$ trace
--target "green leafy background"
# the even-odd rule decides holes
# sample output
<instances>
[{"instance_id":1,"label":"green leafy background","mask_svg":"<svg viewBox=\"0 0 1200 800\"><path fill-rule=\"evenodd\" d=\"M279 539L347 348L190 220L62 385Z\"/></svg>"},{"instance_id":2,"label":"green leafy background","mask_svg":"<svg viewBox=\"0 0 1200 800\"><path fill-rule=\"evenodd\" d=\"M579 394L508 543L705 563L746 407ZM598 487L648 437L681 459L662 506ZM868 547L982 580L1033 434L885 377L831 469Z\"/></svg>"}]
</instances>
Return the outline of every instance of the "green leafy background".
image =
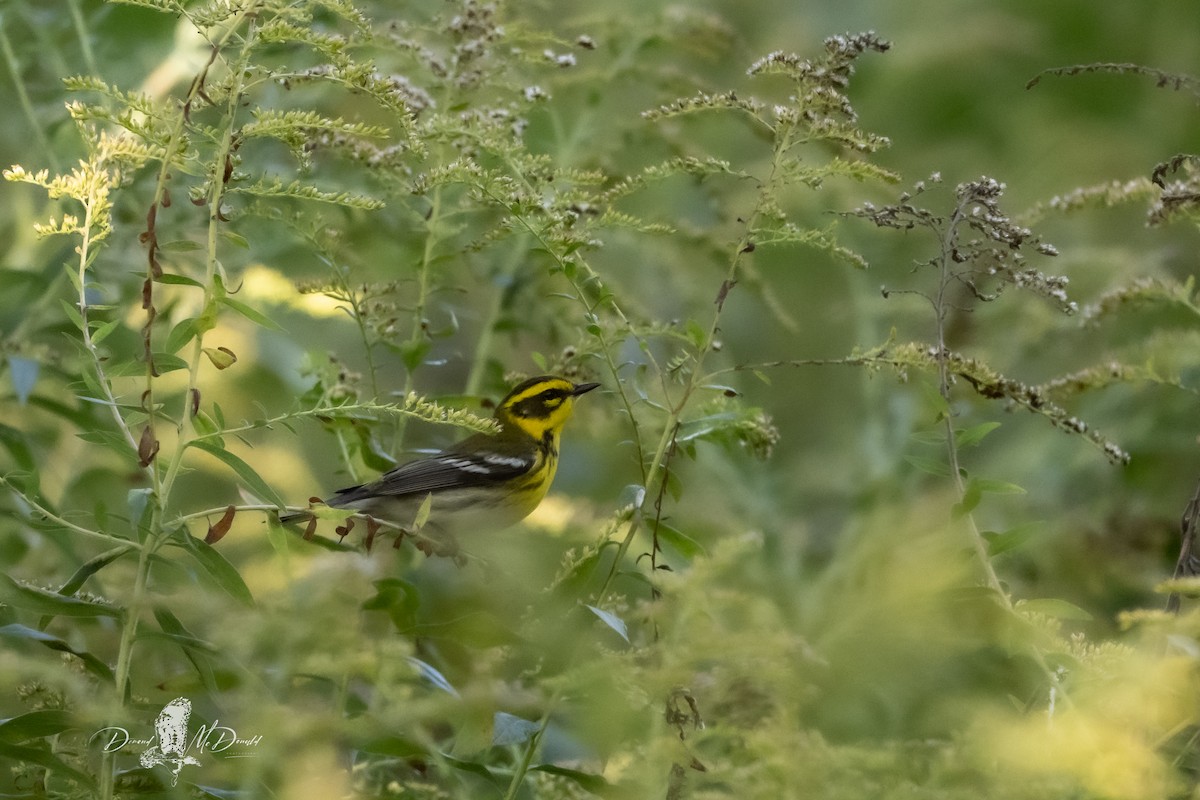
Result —
<instances>
[{"instance_id":1,"label":"green leafy background","mask_svg":"<svg viewBox=\"0 0 1200 800\"><path fill-rule=\"evenodd\" d=\"M17 796L131 795L285 797L1185 797L1195 792L1199 617L1158 614L1179 548L1179 519L1197 486L1197 205L1160 221L1152 172L1177 154L1198 152L1200 88L1131 70L1044 75L1046 69L1105 62L1200 76L1194 3L903 3L408 4L379 2L262 5L256 25L273 19L343 39L263 40L252 53L220 225L203 203L221 169L222 77L243 29L236 27L211 76L216 109L198 99L187 144L199 155L170 167L171 201L155 222L165 279L154 284L158 475L182 455L159 494L106 407L78 327L77 236L38 237L33 226L80 210L22 182L0 182L0 749L2 791ZM212 52L195 25L218 38L245 3L186 4L187 15L119 2L0 2L0 164L69 173L104 131L143 124L81 75L156 99L158 119L171 119ZM423 554L386 530L368 551L361 521L341 543L325 518L312 542L269 522L268 505L300 505L458 437L489 407L515 379L550 370L605 384L580 400L551 497L521 526L464 538L465 565ZM979 304L959 285L944 327L949 348L1045 394L1131 458L1116 465L1091 441L957 381L943 400L933 357L902 345L935 341L928 231L887 231L850 212L928 183L912 202L948 216L956 185L987 175L1007 184L1001 208L1060 254L1028 257L1032 269L1068 277L1074 315L1019 287ZM795 150L794 179L773 189L760 236L744 230L771 179L772 134L729 101L686 115L643 113L701 93L761 99L764 119L796 100L789 75L746 72L773 50L818 60L826 36L871 29L892 46L857 58L847 88L858 131L888 138L887 148L817 136ZM86 285L108 384L135 439L143 429L145 232L160 164L126 170ZM159 709L181 695L194 703L192 726L224 724L257 741L244 760L205 752L172 789L166 769L142 769L133 747L106 759L88 736L111 724L148 738ZM940 420L950 414L968 490L955 489ZM661 487L644 468L675 430ZM974 527L1002 591L994 592L971 544ZM97 104L81 134L65 103ZM348 53L335 81L308 71ZM177 434L194 385L201 413ZM1188 164L1166 178L1197 184ZM460 47L481 34L478 61Z\"/></svg>"}]
</instances>

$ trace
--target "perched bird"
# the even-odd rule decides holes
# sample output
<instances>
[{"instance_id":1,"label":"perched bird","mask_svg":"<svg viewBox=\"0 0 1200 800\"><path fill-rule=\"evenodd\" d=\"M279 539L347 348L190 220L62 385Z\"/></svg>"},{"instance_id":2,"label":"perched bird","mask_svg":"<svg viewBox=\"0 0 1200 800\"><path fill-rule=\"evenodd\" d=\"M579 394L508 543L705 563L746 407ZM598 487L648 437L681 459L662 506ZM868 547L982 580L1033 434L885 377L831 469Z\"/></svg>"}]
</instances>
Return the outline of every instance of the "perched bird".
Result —
<instances>
[{"instance_id":1,"label":"perched bird","mask_svg":"<svg viewBox=\"0 0 1200 800\"><path fill-rule=\"evenodd\" d=\"M1196 538L1200 528L1200 485L1198 485L1192 498L1186 507L1181 519L1181 550L1173 576L1174 579L1181 579L1200 575L1200 554L1196 549ZM1168 597L1166 611L1178 614L1181 606L1181 598L1179 592L1173 592Z\"/></svg>"},{"instance_id":2,"label":"perched bird","mask_svg":"<svg viewBox=\"0 0 1200 800\"><path fill-rule=\"evenodd\" d=\"M412 524L423 502L431 496L429 527L449 533L477 528L498 529L514 524L535 509L548 491L557 469L561 430L573 412L575 398L598 387L598 383L577 384L555 375L528 379L511 390L496 407L495 418L501 427L497 433L478 433L436 454L405 463L369 483L343 489L324 502L330 506L354 510L362 514L405 527ZM284 523L311 517L302 511L280 518Z\"/></svg>"}]
</instances>

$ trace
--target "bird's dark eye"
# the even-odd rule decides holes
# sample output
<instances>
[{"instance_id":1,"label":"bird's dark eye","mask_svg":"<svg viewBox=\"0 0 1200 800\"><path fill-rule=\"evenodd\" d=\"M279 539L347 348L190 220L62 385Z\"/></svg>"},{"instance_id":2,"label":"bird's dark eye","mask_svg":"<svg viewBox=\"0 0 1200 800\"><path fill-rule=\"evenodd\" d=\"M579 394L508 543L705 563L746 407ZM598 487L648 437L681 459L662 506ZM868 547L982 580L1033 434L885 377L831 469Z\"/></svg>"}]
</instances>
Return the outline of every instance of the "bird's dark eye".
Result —
<instances>
[{"instance_id":1,"label":"bird's dark eye","mask_svg":"<svg viewBox=\"0 0 1200 800\"><path fill-rule=\"evenodd\" d=\"M513 407L514 414L524 417L541 417L560 406L568 393L560 389L549 389L534 396L521 401Z\"/></svg>"}]
</instances>

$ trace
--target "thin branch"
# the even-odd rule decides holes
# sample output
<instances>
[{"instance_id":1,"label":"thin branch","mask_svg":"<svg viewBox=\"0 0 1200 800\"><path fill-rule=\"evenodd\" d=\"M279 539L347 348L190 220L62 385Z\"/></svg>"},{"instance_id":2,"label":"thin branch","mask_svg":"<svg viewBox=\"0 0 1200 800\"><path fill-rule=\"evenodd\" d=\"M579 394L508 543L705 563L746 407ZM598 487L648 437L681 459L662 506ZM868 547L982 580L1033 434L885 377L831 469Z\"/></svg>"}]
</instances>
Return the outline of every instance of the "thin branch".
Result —
<instances>
[{"instance_id":1,"label":"thin branch","mask_svg":"<svg viewBox=\"0 0 1200 800\"><path fill-rule=\"evenodd\" d=\"M144 546L136 541L115 536L76 524L51 511L4 477L0 475L0 485L8 489L35 512L46 519L68 530L86 537L103 541L110 544L117 544L130 547L138 550L143 550Z\"/></svg>"}]
</instances>

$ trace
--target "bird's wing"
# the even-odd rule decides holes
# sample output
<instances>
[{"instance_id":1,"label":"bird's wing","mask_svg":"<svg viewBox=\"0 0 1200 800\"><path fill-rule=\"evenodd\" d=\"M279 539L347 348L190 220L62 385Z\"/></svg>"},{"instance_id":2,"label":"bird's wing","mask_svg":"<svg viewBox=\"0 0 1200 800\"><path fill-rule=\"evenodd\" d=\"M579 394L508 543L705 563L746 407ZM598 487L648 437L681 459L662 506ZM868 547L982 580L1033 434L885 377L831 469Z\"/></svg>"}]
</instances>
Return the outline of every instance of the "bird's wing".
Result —
<instances>
[{"instance_id":1,"label":"bird's wing","mask_svg":"<svg viewBox=\"0 0 1200 800\"><path fill-rule=\"evenodd\" d=\"M1196 539L1200 529L1200 486L1199 484L1192 498L1186 507L1181 520L1181 550L1173 578L1178 578L1200 575L1200 553L1196 552ZM1166 609L1172 613L1178 613L1181 605L1181 596L1177 592L1169 595Z\"/></svg>"},{"instance_id":2,"label":"bird's wing","mask_svg":"<svg viewBox=\"0 0 1200 800\"><path fill-rule=\"evenodd\" d=\"M399 497L453 489L485 486L517 478L534 468L540 455L536 449L497 448L495 437L482 434L467 439L451 448L434 455L406 463L384 474L373 482L340 490L327 504L334 506L346 506L367 498L384 497Z\"/></svg>"}]
</instances>

